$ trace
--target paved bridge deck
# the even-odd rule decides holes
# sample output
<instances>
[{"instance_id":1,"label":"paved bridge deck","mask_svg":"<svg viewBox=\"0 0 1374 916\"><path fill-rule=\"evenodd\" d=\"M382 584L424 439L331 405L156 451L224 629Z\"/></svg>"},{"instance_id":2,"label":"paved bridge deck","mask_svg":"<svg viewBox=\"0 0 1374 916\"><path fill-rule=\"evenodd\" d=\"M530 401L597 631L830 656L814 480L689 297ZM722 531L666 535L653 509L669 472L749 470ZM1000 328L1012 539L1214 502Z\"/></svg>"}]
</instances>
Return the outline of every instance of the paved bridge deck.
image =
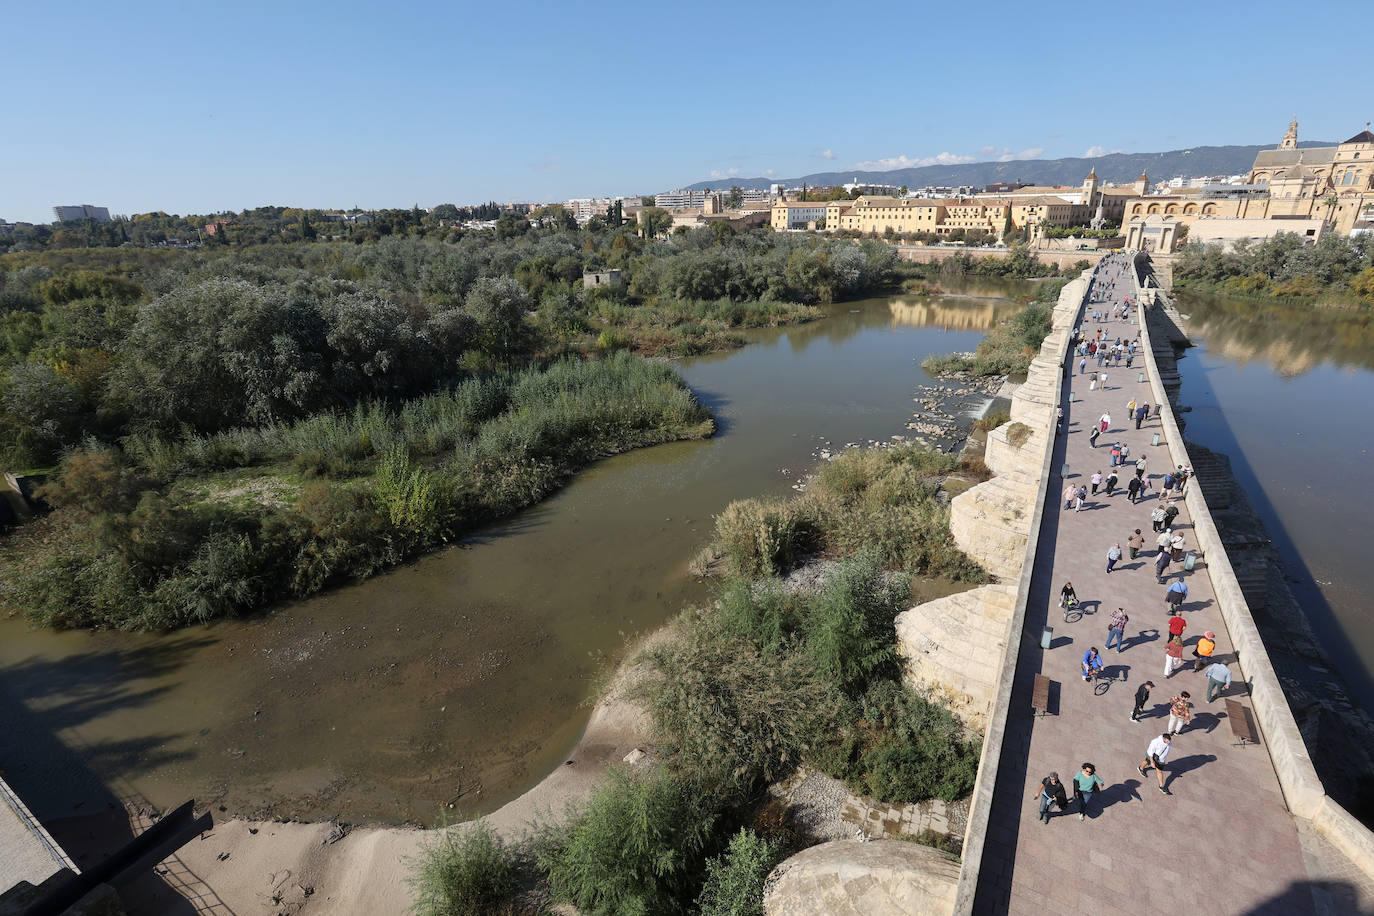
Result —
<instances>
[{"instance_id":1,"label":"paved bridge deck","mask_svg":"<svg viewBox=\"0 0 1374 916\"><path fill-rule=\"evenodd\" d=\"M1062 483L1053 478L1031 585L1023 640L975 902L976 913L1142 914L1173 911L1300 914L1314 912L1297 824L1287 809L1265 747L1234 747L1223 696L1245 702L1246 687L1232 663L1233 686L1208 704L1206 677L1192 671L1191 650L1206 629L1216 632L1218 659L1234 658L1204 561L1189 573L1172 563L1164 586L1156 582L1154 537L1150 518L1170 464L1158 419L1147 419L1139 431L1125 416L1128 400L1152 401L1150 385L1137 382L1143 364L1108 369L1108 386L1089 390L1095 358L1080 375L1076 358L1065 390L1064 429L1055 446L1054 469L1068 463L1071 481L1087 485L1094 470L1108 474L1113 441L1129 445L1131 460L1146 455L1151 495L1133 505L1124 489L1087 499L1082 511L1063 510ZM1086 822L1080 822L1076 805L1042 825L1033 796L1043 776L1056 770L1067 786L1084 761L1092 761L1108 786L1093 799ZM1184 689L1191 693L1195 720L1174 742L1167 768L1168 796L1159 793L1154 772L1142 778L1136 770L1149 742L1165 730L1169 699ZM1163 673L1167 626L1165 588L1181 576L1187 582L1185 662L1169 679ZM1115 681L1101 694L1080 679L1080 659L1088 646L1097 646ZM1124 652L1106 651L1107 618L1119 606L1130 614ZM1049 717L1032 718L1032 681L1037 672L1054 681ZM1085 611L1080 620L1066 623L1056 603L1063 582L1072 581ZM1100 327L1108 338L1134 339L1137 327L1122 320L1096 324L1085 316L1083 327L1090 338ZM1142 722L1129 721L1135 690L1146 679L1156 684ZM1111 426L1092 449L1088 432L1104 411L1112 414ZM1186 504L1178 500L1177 528L1194 547ZM1126 539L1140 527L1147 547L1131 561ZM1118 541L1125 555L1110 575L1105 571L1107 550ZM1055 628L1050 650L1040 649L1039 635L1046 624ZM1130 284L1118 280L1114 304ZM1135 469L1120 472L1123 485ZM1157 432L1162 446L1150 447Z\"/></svg>"}]
</instances>

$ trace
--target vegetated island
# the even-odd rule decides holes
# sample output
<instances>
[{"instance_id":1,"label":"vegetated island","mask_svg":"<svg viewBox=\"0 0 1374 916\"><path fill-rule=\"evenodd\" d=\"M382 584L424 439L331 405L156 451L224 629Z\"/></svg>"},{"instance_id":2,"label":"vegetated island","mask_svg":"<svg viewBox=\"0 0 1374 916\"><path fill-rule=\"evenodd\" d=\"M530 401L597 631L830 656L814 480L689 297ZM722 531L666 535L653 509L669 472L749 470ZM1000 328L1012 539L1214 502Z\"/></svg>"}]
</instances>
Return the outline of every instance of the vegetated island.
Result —
<instances>
[{"instance_id":1,"label":"vegetated island","mask_svg":"<svg viewBox=\"0 0 1374 916\"><path fill-rule=\"evenodd\" d=\"M912 605L912 576L935 576L966 583L986 582L987 573L954 546L941 484L950 475L986 477L986 471L957 457L905 444L844 451L825 464L798 496L735 501L717 518L713 541L696 564L709 566L722 577L713 603L686 611L633 662L640 676L628 695L646 711L652 755L631 766L615 766L589 796L546 819L524 841L500 838L482 823L436 835L413 865L418 913L462 912L459 901L480 900L486 912L540 912L552 904L571 904L581 912L761 914L765 879L780 860L819 841L768 789L801 767L835 777L855 793L895 804L966 796L976 777L982 735L971 732L944 706L903 684L894 618ZM957 853L957 839L931 835L917 839Z\"/></svg>"},{"instance_id":2,"label":"vegetated island","mask_svg":"<svg viewBox=\"0 0 1374 916\"><path fill-rule=\"evenodd\" d=\"M892 289L898 277L895 250L887 244L710 228L642 238L630 228L535 228L523 221L456 236L243 244L243 238L190 252L126 247L13 252L0 257L0 447L9 468L50 471L40 495L54 511L10 536L0 550L3 606L53 626L164 629L253 611L373 574L540 500L587 461L646 444L711 435L713 421L670 365L642 357L700 353L742 344L739 328L809 321L824 314L814 305ZM620 270L623 283L584 289L584 270Z\"/></svg>"}]
</instances>

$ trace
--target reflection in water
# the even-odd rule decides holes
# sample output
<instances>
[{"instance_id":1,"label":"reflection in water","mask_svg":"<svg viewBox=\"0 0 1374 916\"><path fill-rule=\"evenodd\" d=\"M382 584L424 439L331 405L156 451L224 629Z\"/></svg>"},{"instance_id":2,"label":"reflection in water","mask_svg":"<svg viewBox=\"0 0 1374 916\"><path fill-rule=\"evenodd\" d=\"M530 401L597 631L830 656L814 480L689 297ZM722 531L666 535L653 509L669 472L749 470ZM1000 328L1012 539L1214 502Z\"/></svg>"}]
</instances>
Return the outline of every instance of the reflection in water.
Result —
<instances>
[{"instance_id":1,"label":"reflection in water","mask_svg":"<svg viewBox=\"0 0 1374 916\"><path fill-rule=\"evenodd\" d=\"M937 327L948 330L965 330L986 331L1021 308L1019 304L1004 300L974 300L955 305L947 299L919 299L897 298L888 303L893 323L917 327Z\"/></svg>"},{"instance_id":2,"label":"reflection in water","mask_svg":"<svg viewBox=\"0 0 1374 916\"><path fill-rule=\"evenodd\" d=\"M975 299L904 297L900 324L887 298L832 306L833 317L803 327L752 331L750 348L683 362L683 375L720 418L722 432L711 440L668 444L599 461L548 501L449 550L429 556L383 576L245 621L230 621L176 636L35 631L16 620L0 620L0 709L24 710L24 716L1 716L0 766L38 773L64 767L56 748L65 747L110 786L127 781L151 802L165 807L193 796L245 815L434 823L444 803L460 797L449 818L490 810L527 788L559 764L584 727L589 686L634 634L655 628L707 590L685 574L687 560L710 536L713 515L735 498L783 491L813 463L816 447L904 434L916 386L932 382L918 367L927 355L974 348L988 317L1012 306ZM104 801L63 777L55 805ZM914 326L913 305L928 308L934 326ZM1006 284L1002 295L1023 295L1027 284ZM57 676L71 665L81 669L75 680Z\"/></svg>"},{"instance_id":3,"label":"reflection in water","mask_svg":"<svg viewBox=\"0 0 1374 916\"><path fill-rule=\"evenodd\" d=\"M1209 349L1214 354L1241 365L1261 360L1283 376L1298 376L1322 365L1366 369L1374 368L1374 312L1314 305L1292 305L1181 292L1178 297L1178 309L1190 316L1190 330L1209 340Z\"/></svg>"},{"instance_id":4,"label":"reflection in water","mask_svg":"<svg viewBox=\"0 0 1374 916\"><path fill-rule=\"evenodd\" d=\"M1374 710L1374 612L1367 597L1374 592L1374 564L1369 564L1365 526L1374 513L1374 489L1368 485L1374 466L1374 428L1366 421L1374 395L1374 334L1369 313L1274 304L1180 294L1179 309L1192 317L1188 329L1198 349L1190 350L1181 366L1181 402L1194 408L1186 417L1188 439L1229 455L1236 478L1245 489L1280 552L1297 597L1318 636L1366 709Z\"/></svg>"}]
</instances>

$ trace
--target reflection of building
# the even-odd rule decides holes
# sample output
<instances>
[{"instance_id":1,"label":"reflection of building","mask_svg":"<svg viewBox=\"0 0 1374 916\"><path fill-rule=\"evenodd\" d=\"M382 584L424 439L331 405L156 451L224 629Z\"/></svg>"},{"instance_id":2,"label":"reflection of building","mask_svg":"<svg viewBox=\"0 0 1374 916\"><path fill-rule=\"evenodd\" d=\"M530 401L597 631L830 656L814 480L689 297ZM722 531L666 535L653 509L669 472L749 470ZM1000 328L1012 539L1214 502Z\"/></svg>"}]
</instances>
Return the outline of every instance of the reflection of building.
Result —
<instances>
[{"instance_id":1,"label":"reflection of building","mask_svg":"<svg viewBox=\"0 0 1374 916\"><path fill-rule=\"evenodd\" d=\"M936 327L946 330L970 330L985 331L990 329L1003 319L1020 310L1021 306L1005 300L991 301L969 301L965 304L951 304L939 301L927 302L916 300L895 299L889 302L889 309L893 324L920 327Z\"/></svg>"},{"instance_id":2,"label":"reflection of building","mask_svg":"<svg viewBox=\"0 0 1374 916\"><path fill-rule=\"evenodd\" d=\"M1281 232L1295 232L1312 241L1321 236L1327 227L1341 234L1364 230L1374 215L1374 134L1367 129L1334 147L1298 148L1296 117L1276 149L1259 151L1245 183L1171 189L1169 194L1146 196L1143 192L1127 204L1126 220L1143 219L1152 216L1171 217L1189 228L1190 239L1268 238ZM1200 226L1203 221L1244 221L1232 226Z\"/></svg>"}]
</instances>

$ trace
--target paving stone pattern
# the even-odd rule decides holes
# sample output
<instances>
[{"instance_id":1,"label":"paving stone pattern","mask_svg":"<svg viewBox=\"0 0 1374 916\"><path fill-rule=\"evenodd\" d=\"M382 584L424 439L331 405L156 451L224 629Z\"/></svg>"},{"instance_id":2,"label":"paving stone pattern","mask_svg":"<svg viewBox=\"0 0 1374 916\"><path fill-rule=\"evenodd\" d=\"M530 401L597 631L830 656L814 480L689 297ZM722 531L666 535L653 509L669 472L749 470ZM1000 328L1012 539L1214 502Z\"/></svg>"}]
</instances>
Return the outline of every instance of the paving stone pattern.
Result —
<instances>
[{"instance_id":1,"label":"paving stone pattern","mask_svg":"<svg viewBox=\"0 0 1374 916\"><path fill-rule=\"evenodd\" d=\"M1063 482L1053 477L1033 577L1002 762L999 769L975 908L975 913L1154 914L1182 908L1205 913L1314 913L1313 895L1295 820L1287 811L1265 747L1235 747L1222 697L1208 704L1206 678L1192 671L1191 649L1205 630L1216 631L1220 659L1234 658L1203 560L1189 573L1172 563L1165 585L1156 582L1154 538L1150 518L1170 463L1158 420L1148 418L1139 431L1125 415L1128 400L1151 401L1151 386L1137 382L1142 363L1108 369L1108 385L1089 391L1089 372L1097 368L1095 358L1081 375L1075 358L1063 404L1065 415L1053 467L1068 463L1070 480L1088 485L1093 471L1109 472L1111 442L1127 443L1132 460L1145 454L1151 494L1133 506L1125 492L1088 498L1082 511L1063 510ZM1081 822L1076 804L1040 824L1032 795L1043 777L1056 770L1067 786L1084 761L1093 762L1105 784ZM1136 772L1149 742L1166 728L1168 699L1184 689L1192 693L1194 723L1175 739L1166 773L1167 796L1159 792L1155 775ZM1164 591L1180 575L1188 585L1184 665L1169 678L1163 677L1167 619ZM1112 682L1089 685L1080 678L1080 659L1089 645L1098 647ZM1130 615L1124 652L1106 651L1107 618L1119 606ZM1050 715L1035 719L1030 706L1034 674L1043 673L1052 680ZM1087 305L1083 326L1087 334L1133 339L1138 329L1123 320L1094 325ZM1070 579L1081 599L1082 619L1067 623L1057 605L1059 588ZM1146 679L1156 684L1142 723L1129 721L1135 690ZM1088 433L1103 412L1111 413L1110 429L1091 448ZM1126 540L1136 527L1146 536L1146 549L1131 561ZM1125 555L1110 575L1106 571L1106 551L1118 541ZM1245 702L1246 688L1233 664L1233 686L1222 695ZM1186 507L1180 499L1177 527L1194 547ZM1050 650L1039 648L1044 625L1055 628ZM1161 447L1151 447L1153 434L1161 433ZM1124 484L1135 469L1120 473Z\"/></svg>"}]
</instances>

